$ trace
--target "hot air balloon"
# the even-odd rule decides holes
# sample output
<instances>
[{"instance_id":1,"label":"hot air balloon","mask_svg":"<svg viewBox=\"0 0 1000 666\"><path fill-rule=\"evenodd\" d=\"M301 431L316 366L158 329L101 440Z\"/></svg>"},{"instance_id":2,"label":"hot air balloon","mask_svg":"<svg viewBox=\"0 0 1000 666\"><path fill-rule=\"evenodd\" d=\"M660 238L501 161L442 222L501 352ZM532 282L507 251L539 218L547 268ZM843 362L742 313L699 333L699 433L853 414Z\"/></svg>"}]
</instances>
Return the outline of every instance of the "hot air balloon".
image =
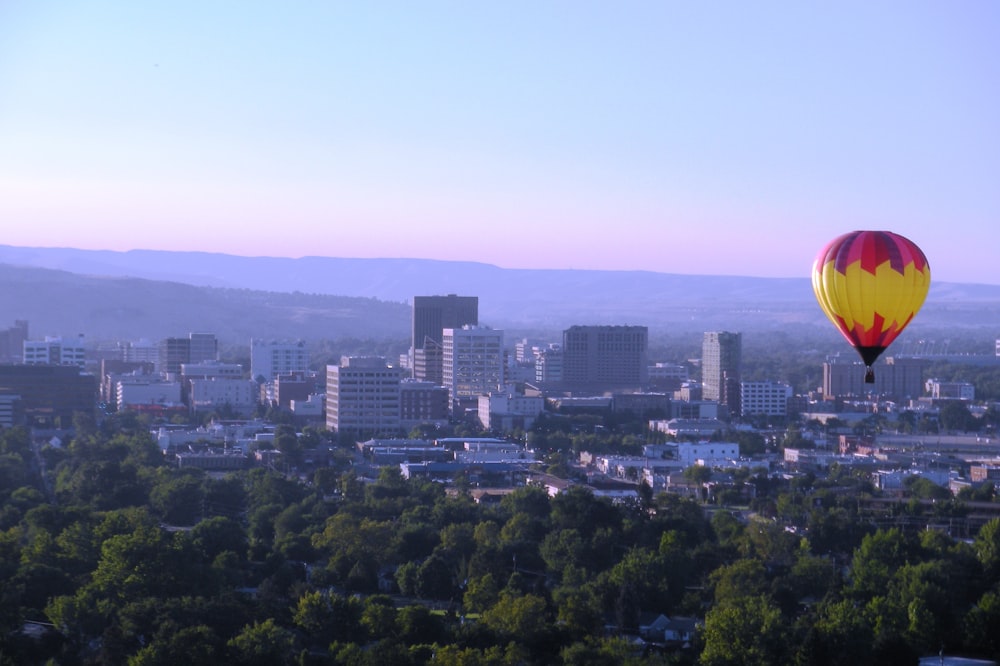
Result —
<instances>
[{"instance_id":1,"label":"hot air balloon","mask_svg":"<svg viewBox=\"0 0 1000 666\"><path fill-rule=\"evenodd\" d=\"M859 353L866 366L865 383L874 383L873 363L911 321L924 302L930 285L930 269L925 255L916 244L904 237L888 231L854 231L837 237L819 252L813 265L812 282L816 297L822 309L846 339Z\"/></svg>"}]
</instances>

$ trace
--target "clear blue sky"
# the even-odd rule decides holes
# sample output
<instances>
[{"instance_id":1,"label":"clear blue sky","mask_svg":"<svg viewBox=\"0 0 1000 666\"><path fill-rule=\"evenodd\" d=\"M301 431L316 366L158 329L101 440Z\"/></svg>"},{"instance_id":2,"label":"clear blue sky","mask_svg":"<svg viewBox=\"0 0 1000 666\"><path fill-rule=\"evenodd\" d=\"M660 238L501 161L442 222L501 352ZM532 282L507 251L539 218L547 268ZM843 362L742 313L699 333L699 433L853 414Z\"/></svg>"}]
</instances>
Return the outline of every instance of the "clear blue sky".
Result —
<instances>
[{"instance_id":1,"label":"clear blue sky","mask_svg":"<svg viewBox=\"0 0 1000 666\"><path fill-rule=\"evenodd\" d=\"M315 2L2 0L0 15L0 244L111 249L182 249L269 256L414 257L483 261L506 267L632 269L697 274L807 277L816 251L835 235L855 229L889 229L923 246L936 281L1000 283L1000 3L992 0L839 2Z\"/></svg>"}]
</instances>

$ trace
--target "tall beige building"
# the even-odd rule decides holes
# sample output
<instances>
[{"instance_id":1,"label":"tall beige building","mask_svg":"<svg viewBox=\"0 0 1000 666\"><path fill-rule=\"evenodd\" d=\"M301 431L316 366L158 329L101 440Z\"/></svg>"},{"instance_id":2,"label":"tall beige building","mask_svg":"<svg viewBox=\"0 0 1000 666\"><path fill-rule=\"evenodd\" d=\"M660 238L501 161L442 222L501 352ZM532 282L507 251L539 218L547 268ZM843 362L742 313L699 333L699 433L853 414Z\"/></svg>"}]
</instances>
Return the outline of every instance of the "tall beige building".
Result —
<instances>
[{"instance_id":1,"label":"tall beige building","mask_svg":"<svg viewBox=\"0 0 1000 666\"><path fill-rule=\"evenodd\" d=\"M825 399L832 399L840 397L861 397L874 396L895 400L915 399L924 393L923 373L928 362L924 359L907 357L885 357L875 363L875 384L864 383L865 365L853 355L843 356L830 356L823 365L823 394Z\"/></svg>"},{"instance_id":2,"label":"tall beige building","mask_svg":"<svg viewBox=\"0 0 1000 666\"><path fill-rule=\"evenodd\" d=\"M742 333L724 332L704 332L702 351L702 395L704 400L714 400L727 407L730 413L737 415L741 413L740 398L740 391L742 356Z\"/></svg>"},{"instance_id":3,"label":"tall beige building","mask_svg":"<svg viewBox=\"0 0 1000 666\"><path fill-rule=\"evenodd\" d=\"M600 392L617 389L643 389L648 382L648 329L644 326L581 326L577 325L563 331L562 356L562 383L567 390Z\"/></svg>"},{"instance_id":4,"label":"tall beige building","mask_svg":"<svg viewBox=\"0 0 1000 666\"><path fill-rule=\"evenodd\" d=\"M328 430L342 434L352 434L356 436L396 436L400 429L400 369L389 365L383 357L343 357L339 366L327 366L327 378L326 423Z\"/></svg>"}]
</instances>

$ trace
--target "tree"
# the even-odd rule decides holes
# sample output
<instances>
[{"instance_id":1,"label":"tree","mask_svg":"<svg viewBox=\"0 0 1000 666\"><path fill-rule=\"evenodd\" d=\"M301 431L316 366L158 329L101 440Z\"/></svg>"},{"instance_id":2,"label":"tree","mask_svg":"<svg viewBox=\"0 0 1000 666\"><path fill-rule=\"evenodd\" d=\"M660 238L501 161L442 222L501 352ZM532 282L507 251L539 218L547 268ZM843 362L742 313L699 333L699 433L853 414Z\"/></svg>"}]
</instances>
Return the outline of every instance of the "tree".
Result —
<instances>
[{"instance_id":1,"label":"tree","mask_svg":"<svg viewBox=\"0 0 1000 666\"><path fill-rule=\"evenodd\" d=\"M93 575L92 585L108 599L125 602L151 596L159 597L180 595L187 591L206 591L198 588L199 581L188 568L191 553L184 553L170 534L154 527L142 526L133 533L112 536L101 545L101 558Z\"/></svg>"},{"instance_id":2,"label":"tree","mask_svg":"<svg viewBox=\"0 0 1000 666\"><path fill-rule=\"evenodd\" d=\"M885 531L880 530L873 534L864 537L859 548L855 551L851 567L851 589L853 593L865 599L884 594L895 572L909 561L919 559L919 544L896 527Z\"/></svg>"},{"instance_id":3,"label":"tree","mask_svg":"<svg viewBox=\"0 0 1000 666\"><path fill-rule=\"evenodd\" d=\"M388 595L377 594L366 597L362 603L361 623L370 639L379 640L390 638L395 638L398 633L397 613L392 600Z\"/></svg>"},{"instance_id":4,"label":"tree","mask_svg":"<svg viewBox=\"0 0 1000 666\"><path fill-rule=\"evenodd\" d=\"M983 567L988 584L994 584L1000 580L1000 519L994 517L980 528L974 540L973 545L976 556Z\"/></svg>"},{"instance_id":5,"label":"tree","mask_svg":"<svg viewBox=\"0 0 1000 666\"><path fill-rule=\"evenodd\" d=\"M706 614L704 633L704 648L700 656L700 663L704 666L769 666L788 662L789 647L787 630L779 610L763 596L736 598L731 604L715 607Z\"/></svg>"},{"instance_id":6,"label":"tree","mask_svg":"<svg viewBox=\"0 0 1000 666\"><path fill-rule=\"evenodd\" d=\"M817 618L808 618L808 625L804 632L805 638L799 650L799 662L821 666L840 664L851 664L857 666L870 666L874 664L871 652L874 639L874 632L868 618L858 610L853 600L841 600L820 604Z\"/></svg>"},{"instance_id":7,"label":"tree","mask_svg":"<svg viewBox=\"0 0 1000 666\"><path fill-rule=\"evenodd\" d=\"M533 641L544 632L547 622L547 604L543 598L530 594L520 596L504 592L495 605L482 613L481 621L484 625L503 636L509 637L522 643Z\"/></svg>"},{"instance_id":8,"label":"tree","mask_svg":"<svg viewBox=\"0 0 1000 666\"><path fill-rule=\"evenodd\" d=\"M965 402L957 400L948 400L942 405L939 411L939 422L942 429L946 431L950 431L965 432L978 430L980 422L971 412L968 406Z\"/></svg>"},{"instance_id":9,"label":"tree","mask_svg":"<svg viewBox=\"0 0 1000 666\"><path fill-rule=\"evenodd\" d=\"M235 553L240 559L245 559L247 552L247 536L243 527L236 521L226 517L218 516L202 520L195 525L189 534L189 538L196 553L200 555L203 562L211 562L222 553L227 551Z\"/></svg>"},{"instance_id":10,"label":"tree","mask_svg":"<svg viewBox=\"0 0 1000 666\"><path fill-rule=\"evenodd\" d=\"M463 597L463 604L465 612L476 613L483 612L494 605L499 600L499 588L492 574L486 572L484 575L470 579Z\"/></svg>"},{"instance_id":11,"label":"tree","mask_svg":"<svg viewBox=\"0 0 1000 666\"><path fill-rule=\"evenodd\" d=\"M731 564L720 567L712 572L710 579L713 584L716 605L720 607L739 604L748 597L761 597L770 588L770 584L767 573L762 562L757 559L741 559Z\"/></svg>"},{"instance_id":12,"label":"tree","mask_svg":"<svg viewBox=\"0 0 1000 666\"><path fill-rule=\"evenodd\" d=\"M415 583L417 596L427 599L451 599L454 595L455 591L454 572L451 565L442 557L435 553L426 559L417 569Z\"/></svg>"},{"instance_id":13,"label":"tree","mask_svg":"<svg viewBox=\"0 0 1000 666\"><path fill-rule=\"evenodd\" d=\"M150 491L149 499L150 505L162 518L164 522L173 525L189 526L197 522L201 514L204 497L204 491L201 478L190 474L177 474L167 473L161 475L157 482Z\"/></svg>"},{"instance_id":14,"label":"tree","mask_svg":"<svg viewBox=\"0 0 1000 666\"><path fill-rule=\"evenodd\" d=\"M318 644L339 640L355 640L362 632L361 616L362 610L360 602L353 597L346 597L330 592L311 591L302 595L297 602L293 616L293 622Z\"/></svg>"},{"instance_id":15,"label":"tree","mask_svg":"<svg viewBox=\"0 0 1000 666\"><path fill-rule=\"evenodd\" d=\"M212 629L204 625L190 627L185 627L167 637L158 637L129 658L127 666L174 666L181 663L187 666L214 666L224 660L224 643Z\"/></svg>"},{"instance_id":16,"label":"tree","mask_svg":"<svg viewBox=\"0 0 1000 666\"><path fill-rule=\"evenodd\" d=\"M291 666L295 664L297 652L294 634L276 624L272 617L263 621L248 625L227 643L234 663L247 666Z\"/></svg>"},{"instance_id":17,"label":"tree","mask_svg":"<svg viewBox=\"0 0 1000 666\"><path fill-rule=\"evenodd\" d=\"M1000 594L993 591L987 591L965 617L963 629L965 644L977 653L996 659L1000 654L1000 608Z\"/></svg>"},{"instance_id":18,"label":"tree","mask_svg":"<svg viewBox=\"0 0 1000 666\"><path fill-rule=\"evenodd\" d=\"M410 605L399 609L396 618L400 641L407 645L443 643L447 639L445 626L440 616L433 613L424 605Z\"/></svg>"}]
</instances>

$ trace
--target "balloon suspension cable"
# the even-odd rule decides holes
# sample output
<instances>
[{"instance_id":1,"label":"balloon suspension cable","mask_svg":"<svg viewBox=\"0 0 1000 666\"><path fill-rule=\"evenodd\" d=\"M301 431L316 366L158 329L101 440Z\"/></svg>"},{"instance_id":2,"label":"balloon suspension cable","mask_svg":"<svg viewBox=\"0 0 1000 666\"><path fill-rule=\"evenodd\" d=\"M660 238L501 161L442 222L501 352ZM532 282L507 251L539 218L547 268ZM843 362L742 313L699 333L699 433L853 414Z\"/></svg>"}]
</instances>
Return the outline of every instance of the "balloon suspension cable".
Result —
<instances>
[{"instance_id":1,"label":"balloon suspension cable","mask_svg":"<svg viewBox=\"0 0 1000 666\"><path fill-rule=\"evenodd\" d=\"M864 382L868 384L875 384L875 377L874 370L872 366L866 366L866 372Z\"/></svg>"}]
</instances>

